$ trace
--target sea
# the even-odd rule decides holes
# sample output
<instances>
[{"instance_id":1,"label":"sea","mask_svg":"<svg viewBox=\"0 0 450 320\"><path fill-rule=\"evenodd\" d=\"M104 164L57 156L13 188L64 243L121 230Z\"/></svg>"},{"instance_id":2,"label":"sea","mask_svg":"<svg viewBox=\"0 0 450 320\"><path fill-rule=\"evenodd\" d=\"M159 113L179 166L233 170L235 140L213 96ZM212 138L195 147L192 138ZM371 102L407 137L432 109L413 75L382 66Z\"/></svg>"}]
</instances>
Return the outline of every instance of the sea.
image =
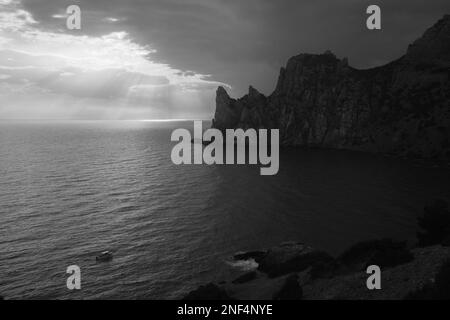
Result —
<instances>
[{"instance_id":1,"label":"sea","mask_svg":"<svg viewBox=\"0 0 450 320\"><path fill-rule=\"evenodd\" d=\"M238 252L263 249L288 241L298 241L336 255L358 241L389 237L414 243L417 227L416 218L421 215L426 204L437 198L450 201L450 169L433 164L353 151L293 148L280 150L280 170L276 176L261 176L259 165L173 165L170 155L175 143L170 140L172 131L178 128L193 128L193 121L6 121L0 121L0 295L8 299L177 299L204 283L228 281L251 266L233 261L232 256ZM73 265L79 266L81 273L81 290L69 290L66 285L68 276L67 268ZM112 251L114 258L111 262L97 263L96 256L106 250Z\"/></svg>"}]
</instances>

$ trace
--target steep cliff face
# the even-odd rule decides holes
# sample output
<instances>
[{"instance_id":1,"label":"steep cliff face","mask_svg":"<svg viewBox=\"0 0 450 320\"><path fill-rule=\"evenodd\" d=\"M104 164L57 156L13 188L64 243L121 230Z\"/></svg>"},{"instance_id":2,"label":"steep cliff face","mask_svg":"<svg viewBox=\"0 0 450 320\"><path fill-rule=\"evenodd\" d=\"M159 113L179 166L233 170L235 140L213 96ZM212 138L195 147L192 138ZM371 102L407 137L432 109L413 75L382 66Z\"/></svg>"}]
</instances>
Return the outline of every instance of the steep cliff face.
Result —
<instances>
[{"instance_id":1,"label":"steep cliff face","mask_svg":"<svg viewBox=\"0 0 450 320\"><path fill-rule=\"evenodd\" d=\"M346 59L340 60L330 52L318 55L308 54L301 54L290 59L285 68L281 69L276 89L270 96L266 97L251 86L248 94L239 99L231 99L223 88L217 90L216 112L213 126L219 129L234 128L267 128L280 129L281 144L287 146L309 145L380 152L408 156L450 160L450 15L446 15L409 47L405 56L384 66L366 70L358 70L349 66Z\"/></svg>"}]
</instances>

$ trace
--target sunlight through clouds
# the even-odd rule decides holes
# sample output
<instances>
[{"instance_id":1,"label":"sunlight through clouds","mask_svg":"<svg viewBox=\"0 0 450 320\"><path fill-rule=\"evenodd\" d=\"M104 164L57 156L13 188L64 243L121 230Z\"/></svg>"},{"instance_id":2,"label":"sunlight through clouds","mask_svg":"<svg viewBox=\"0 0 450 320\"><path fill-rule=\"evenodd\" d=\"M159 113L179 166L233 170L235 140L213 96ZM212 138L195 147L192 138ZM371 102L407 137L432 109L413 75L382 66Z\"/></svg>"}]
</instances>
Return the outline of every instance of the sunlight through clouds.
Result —
<instances>
[{"instance_id":1,"label":"sunlight through clouds","mask_svg":"<svg viewBox=\"0 0 450 320\"><path fill-rule=\"evenodd\" d=\"M21 117L26 110L32 108L34 116L39 113L34 106L27 106L26 92L32 92L28 103L33 104L40 99L43 117L49 116L44 103L57 95L64 104L60 108L70 108L84 103L83 110L95 105L100 109L107 108L93 117L103 117L114 108L119 108L121 116L127 118L127 109L134 116L150 117L154 114L163 117L181 113L185 116L191 113L195 117L209 116L211 109L209 105L213 103L213 92L217 86L225 84L209 80L208 76L176 69L167 64L152 61L150 56L157 51L147 46L136 43L126 31L115 31L99 36L80 35L42 30L31 14L22 8L18 0L0 0L0 73L2 77L0 81L0 117ZM9 93L21 91L26 95L19 99ZM72 111L66 115L72 117ZM20 109L20 114L15 111Z\"/></svg>"}]
</instances>

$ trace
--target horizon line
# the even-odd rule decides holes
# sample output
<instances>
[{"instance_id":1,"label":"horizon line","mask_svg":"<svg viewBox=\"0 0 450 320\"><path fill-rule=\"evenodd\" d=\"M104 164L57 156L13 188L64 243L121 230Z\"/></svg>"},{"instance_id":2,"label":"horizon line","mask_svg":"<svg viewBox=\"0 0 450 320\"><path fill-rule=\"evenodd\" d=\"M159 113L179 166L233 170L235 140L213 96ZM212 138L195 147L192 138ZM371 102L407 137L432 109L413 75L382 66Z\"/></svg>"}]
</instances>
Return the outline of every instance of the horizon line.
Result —
<instances>
[{"instance_id":1,"label":"horizon line","mask_svg":"<svg viewBox=\"0 0 450 320\"><path fill-rule=\"evenodd\" d=\"M213 119L57 119L27 118L11 118L1 119L0 117L0 121L128 121L151 122L169 122L192 121L210 121Z\"/></svg>"}]
</instances>

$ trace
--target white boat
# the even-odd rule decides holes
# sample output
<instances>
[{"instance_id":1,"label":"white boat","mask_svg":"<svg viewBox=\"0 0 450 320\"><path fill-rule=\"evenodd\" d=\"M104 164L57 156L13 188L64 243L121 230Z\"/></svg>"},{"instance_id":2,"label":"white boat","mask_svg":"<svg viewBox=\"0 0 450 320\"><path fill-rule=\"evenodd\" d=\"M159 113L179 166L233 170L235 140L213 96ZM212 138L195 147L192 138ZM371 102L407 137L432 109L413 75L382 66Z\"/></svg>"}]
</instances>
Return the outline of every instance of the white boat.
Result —
<instances>
[{"instance_id":1,"label":"white boat","mask_svg":"<svg viewBox=\"0 0 450 320\"><path fill-rule=\"evenodd\" d=\"M113 254L109 251L105 251L96 257L96 261L99 262L107 262L112 260L113 258Z\"/></svg>"}]
</instances>

